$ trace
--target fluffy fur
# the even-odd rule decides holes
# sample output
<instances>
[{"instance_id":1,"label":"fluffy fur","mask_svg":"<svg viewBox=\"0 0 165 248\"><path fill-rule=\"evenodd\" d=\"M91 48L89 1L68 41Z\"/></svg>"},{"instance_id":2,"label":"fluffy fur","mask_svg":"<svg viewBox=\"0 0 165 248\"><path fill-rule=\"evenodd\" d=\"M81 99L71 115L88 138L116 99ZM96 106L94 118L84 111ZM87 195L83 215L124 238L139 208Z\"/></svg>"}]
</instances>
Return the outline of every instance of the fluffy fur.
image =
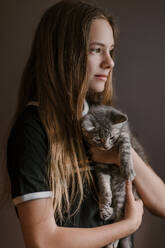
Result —
<instances>
[{"instance_id":1,"label":"fluffy fur","mask_svg":"<svg viewBox=\"0 0 165 248\"><path fill-rule=\"evenodd\" d=\"M119 150L120 162L120 166L96 163L95 166L98 179L99 193L100 215L101 219L106 220L110 220L116 222L122 219L124 215L125 191L125 180L134 180L135 176L135 172L133 167L133 163L131 153L131 146L134 148L144 161L148 161L147 160L142 147L132 134L129 127L127 115L114 108L110 106L99 105L97 106L92 106L87 114L83 118L81 123L83 132L85 139L89 145L97 146L98 149L106 150L110 150L114 146ZM127 237L121 240L121 246L124 248L130 248L131 246L130 237ZM117 248L119 240L118 240L113 243L109 244L106 248ZM139 198L135 188L133 186L133 191L135 198Z\"/></svg>"}]
</instances>

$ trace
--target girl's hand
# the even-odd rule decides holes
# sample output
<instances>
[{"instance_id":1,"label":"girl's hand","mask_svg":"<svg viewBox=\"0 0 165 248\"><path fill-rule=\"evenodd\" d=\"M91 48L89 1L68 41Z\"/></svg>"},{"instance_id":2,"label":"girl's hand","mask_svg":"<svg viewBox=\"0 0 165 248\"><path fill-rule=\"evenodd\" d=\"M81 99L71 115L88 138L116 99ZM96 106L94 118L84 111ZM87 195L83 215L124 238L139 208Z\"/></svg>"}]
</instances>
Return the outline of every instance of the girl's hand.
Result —
<instances>
[{"instance_id":1,"label":"girl's hand","mask_svg":"<svg viewBox=\"0 0 165 248\"><path fill-rule=\"evenodd\" d=\"M95 146L91 146L90 149L91 156L92 160L96 162L101 163L113 164L120 165L119 154L118 149L115 147L112 148L112 149L105 151L107 150L100 150L96 147Z\"/></svg>"},{"instance_id":2,"label":"girl's hand","mask_svg":"<svg viewBox=\"0 0 165 248\"><path fill-rule=\"evenodd\" d=\"M132 182L127 181L126 184L126 198L125 211L125 215L124 219L129 220L135 232L138 229L141 223L143 214L143 203L141 199L135 200L132 191Z\"/></svg>"}]
</instances>

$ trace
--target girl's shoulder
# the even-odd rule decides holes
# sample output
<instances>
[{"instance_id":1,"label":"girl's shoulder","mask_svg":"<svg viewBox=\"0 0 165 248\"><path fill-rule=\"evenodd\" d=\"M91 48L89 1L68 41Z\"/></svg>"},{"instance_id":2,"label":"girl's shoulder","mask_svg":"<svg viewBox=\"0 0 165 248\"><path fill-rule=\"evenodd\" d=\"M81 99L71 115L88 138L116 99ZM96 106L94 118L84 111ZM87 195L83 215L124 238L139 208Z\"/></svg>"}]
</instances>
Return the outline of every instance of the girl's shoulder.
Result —
<instances>
[{"instance_id":1,"label":"girl's shoulder","mask_svg":"<svg viewBox=\"0 0 165 248\"><path fill-rule=\"evenodd\" d=\"M37 106L27 106L16 121L12 127L10 134L8 138L7 149L7 166L10 179L11 183L12 195L13 201L15 205L28 200L36 199L46 197L50 197L51 195L48 178L47 179L48 163L48 142L46 133L42 124L40 120Z\"/></svg>"},{"instance_id":2,"label":"girl's shoulder","mask_svg":"<svg viewBox=\"0 0 165 248\"><path fill-rule=\"evenodd\" d=\"M10 157L17 159L23 158L23 160L25 160L23 156L27 158L31 157L33 153L33 159L34 157L38 160L42 159L43 161L47 157L48 151L48 138L44 127L41 121L39 116L38 107L29 105L24 110L19 117L15 122L12 127L9 134L7 144L7 154L10 161Z\"/></svg>"},{"instance_id":3,"label":"girl's shoulder","mask_svg":"<svg viewBox=\"0 0 165 248\"><path fill-rule=\"evenodd\" d=\"M36 127L41 127L42 125L39 115L38 106L32 105L27 105L23 111L15 122L13 126L13 128L18 128L19 126L19 128L23 126L25 126L31 123L33 125Z\"/></svg>"},{"instance_id":4,"label":"girl's shoulder","mask_svg":"<svg viewBox=\"0 0 165 248\"><path fill-rule=\"evenodd\" d=\"M8 138L9 140L14 138L15 139L19 139L20 137L24 138L29 137L33 138L35 142L35 138L39 137L45 140L46 142L47 138L47 137L45 129L42 123L39 115L38 106L34 105L27 105L23 112L20 115L17 120L16 119L10 131L9 138Z\"/></svg>"}]
</instances>

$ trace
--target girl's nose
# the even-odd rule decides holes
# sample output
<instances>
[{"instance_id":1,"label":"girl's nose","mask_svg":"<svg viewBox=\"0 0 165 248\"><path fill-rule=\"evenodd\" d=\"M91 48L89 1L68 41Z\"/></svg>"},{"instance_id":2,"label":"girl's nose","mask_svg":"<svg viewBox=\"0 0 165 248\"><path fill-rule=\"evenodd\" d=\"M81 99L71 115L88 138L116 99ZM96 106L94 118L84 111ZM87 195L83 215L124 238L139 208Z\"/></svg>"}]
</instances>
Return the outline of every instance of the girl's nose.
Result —
<instances>
[{"instance_id":1,"label":"girl's nose","mask_svg":"<svg viewBox=\"0 0 165 248\"><path fill-rule=\"evenodd\" d=\"M114 66L114 62L110 54L106 54L104 57L103 61L102 62L103 67L106 68L112 69Z\"/></svg>"}]
</instances>

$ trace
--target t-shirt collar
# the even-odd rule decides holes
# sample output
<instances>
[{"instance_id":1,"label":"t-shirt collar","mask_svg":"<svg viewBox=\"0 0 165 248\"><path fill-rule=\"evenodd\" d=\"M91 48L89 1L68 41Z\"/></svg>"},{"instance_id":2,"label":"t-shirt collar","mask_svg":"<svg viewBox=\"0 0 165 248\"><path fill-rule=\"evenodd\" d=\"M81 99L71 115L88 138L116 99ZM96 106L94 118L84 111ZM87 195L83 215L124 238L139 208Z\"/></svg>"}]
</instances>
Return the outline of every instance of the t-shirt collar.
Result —
<instances>
[{"instance_id":1,"label":"t-shirt collar","mask_svg":"<svg viewBox=\"0 0 165 248\"><path fill-rule=\"evenodd\" d=\"M89 110L89 106L85 98L84 101L84 102L82 116L83 116L87 114Z\"/></svg>"},{"instance_id":2,"label":"t-shirt collar","mask_svg":"<svg viewBox=\"0 0 165 248\"><path fill-rule=\"evenodd\" d=\"M89 106L85 98L84 102L82 116L83 116L87 114L89 110ZM29 101L31 102L28 102L26 106L32 105L35 106L39 106L38 102L34 101Z\"/></svg>"}]
</instances>

